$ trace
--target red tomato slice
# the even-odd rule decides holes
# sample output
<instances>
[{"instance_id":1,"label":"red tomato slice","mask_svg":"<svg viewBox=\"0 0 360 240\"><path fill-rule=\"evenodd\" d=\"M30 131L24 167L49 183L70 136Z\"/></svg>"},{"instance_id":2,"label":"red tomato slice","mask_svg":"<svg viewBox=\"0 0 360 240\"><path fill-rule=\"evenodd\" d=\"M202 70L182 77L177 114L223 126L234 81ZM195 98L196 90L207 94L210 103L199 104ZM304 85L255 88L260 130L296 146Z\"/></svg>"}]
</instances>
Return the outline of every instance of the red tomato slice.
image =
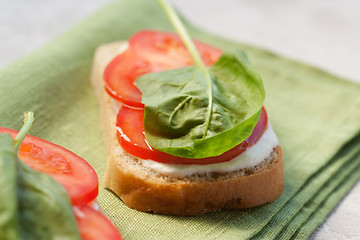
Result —
<instances>
[{"instance_id":1,"label":"red tomato slice","mask_svg":"<svg viewBox=\"0 0 360 240\"><path fill-rule=\"evenodd\" d=\"M160 151L151 147L146 141L144 131L144 108L133 108L123 104L119 111L116 124L118 132L117 133L117 137L120 144L125 151L137 157L144 159L150 159L161 163L178 164L208 164L225 162L230 160L244 151L256 143L263 133L267 125L267 113L263 107L260 118L251 135L242 143L219 156L196 159L184 158L171 155Z\"/></svg>"},{"instance_id":2,"label":"red tomato slice","mask_svg":"<svg viewBox=\"0 0 360 240\"><path fill-rule=\"evenodd\" d=\"M101 239L112 240L121 240L122 238L118 230L107 217L97 210L92 207L88 205L81 206L77 206L73 208L73 210L81 237L82 240L97 240Z\"/></svg>"},{"instance_id":3,"label":"red tomato slice","mask_svg":"<svg viewBox=\"0 0 360 240\"><path fill-rule=\"evenodd\" d=\"M178 35L171 33L149 30L144 30L133 35L129 40L130 48L135 51L137 55L143 56L152 62L156 62L163 65L165 68L160 71L184 67L192 65L193 63L191 56ZM221 55L222 51L209 45L208 45L195 40L193 42L206 66L214 64Z\"/></svg>"},{"instance_id":4,"label":"red tomato slice","mask_svg":"<svg viewBox=\"0 0 360 240\"><path fill-rule=\"evenodd\" d=\"M175 34L156 31L141 31L132 36L129 40L129 48L123 53L114 58L106 68L104 74L105 89L113 98L126 104L137 107L142 107L141 98L141 93L135 84L136 78L146 73L155 72L190 66L194 63L179 37ZM214 63L220 56L222 52L214 47L195 41L194 42L205 64L210 65Z\"/></svg>"},{"instance_id":5,"label":"red tomato slice","mask_svg":"<svg viewBox=\"0 0 360 240\"><path fill-rule=\"evenodd\" d=\"M94 170L86 161L70 151L62 147L42 139L33 136L27 135L20 146L18 155L20 159L30 167L34 169L48 174L64 186L69 195L73 205L85 204L95 199L98 193L98 179ZM6 128L0 127L0 133L9 133L14 139L18 132L18 131Z\"/></svg>"}]
</instances>

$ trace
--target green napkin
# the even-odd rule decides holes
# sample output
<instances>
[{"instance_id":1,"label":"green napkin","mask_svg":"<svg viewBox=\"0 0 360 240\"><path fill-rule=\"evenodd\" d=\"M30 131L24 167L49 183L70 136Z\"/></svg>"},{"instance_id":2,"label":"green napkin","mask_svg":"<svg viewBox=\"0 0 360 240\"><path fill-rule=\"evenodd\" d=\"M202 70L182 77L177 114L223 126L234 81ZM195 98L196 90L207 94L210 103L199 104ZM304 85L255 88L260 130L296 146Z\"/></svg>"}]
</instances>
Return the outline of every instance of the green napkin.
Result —
<instances>
[{"instance_id":1,"label":"green napkin","mask_svg":"<svg viewBox=\"0 0 360 240\"><path fill-rule=\"evenodd\" d=\"M349 82L307 65L278 56L265 50L233 42L200 31L188 25L189 29L193 37L226 50L234 48L240 48L247 52L251 60L262 75L267 95L266 106L274 129L278 136L285 154L285 190L281 197L275 202L251 209L239 210L226 210L209 214L199 217L185 217L163 216L138 212L127 207L111 192L100 187L98 201L122 233L125 239L242 239L251 238L268 239L307 238L316 229L335 206L360 177L360 85ZM89 82L89 76L94 50L99 44L127 38L141 29L155 29L172 31L170 24L155 1L137 0L122 0L111 4L68 32L41 49L12 64L0 72L0 126L19 129L24 111L34 111L36 118L31 134L64 146L87 160L96 169L101 183L106 162L105 151L99 126L99 113L94 94ZM241 29L241 25L234 25L235 30Z\"/></svg>"}]
</instances>

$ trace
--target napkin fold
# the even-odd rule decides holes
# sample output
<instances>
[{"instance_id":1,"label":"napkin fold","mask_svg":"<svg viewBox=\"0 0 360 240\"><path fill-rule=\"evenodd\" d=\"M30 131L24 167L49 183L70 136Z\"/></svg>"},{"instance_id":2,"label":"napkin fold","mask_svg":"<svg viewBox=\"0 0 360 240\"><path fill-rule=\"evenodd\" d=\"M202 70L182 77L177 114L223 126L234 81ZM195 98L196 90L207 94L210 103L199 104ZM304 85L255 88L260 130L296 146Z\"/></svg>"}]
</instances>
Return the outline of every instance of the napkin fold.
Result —
<instances>
[{"instance_id":1,"label":"napkin fold","mask_svg":"<svg viewBox=\"0 0 360 240\"><path fill-rule=\"evenodd\" d=\"M301 239L309 237L360 177L360 85L342 79L308 65L282 57L262 49L230 41L201 31L187 24L190 32L193 37L226 50L237 48L244 50L263 78L267 96L265 104L274 129L277 134L284 151L285 163L285 190L281 197L272 203L250 209L238 210L225 210L198 217L185 217L163 216L139 212L126 207L116 195L100 187L98 201L122 233L125 239L264 239ZM137 0L120 0L107 6L71 30L37 51L17 61L0 71L0 126L20 129L23 113L30 110L35 112L35 121L31 134L48 140L65 147L84 158L95 168L101 183L106 163L105 150L99 128L99 113L94 94L89 82L93 54L96 47L103 43L129 38L134 33L143 29L153 29L173 31L168 21L155 1ZM233 28L241 29L239 24Z\"/></svg>"}]
</instances>

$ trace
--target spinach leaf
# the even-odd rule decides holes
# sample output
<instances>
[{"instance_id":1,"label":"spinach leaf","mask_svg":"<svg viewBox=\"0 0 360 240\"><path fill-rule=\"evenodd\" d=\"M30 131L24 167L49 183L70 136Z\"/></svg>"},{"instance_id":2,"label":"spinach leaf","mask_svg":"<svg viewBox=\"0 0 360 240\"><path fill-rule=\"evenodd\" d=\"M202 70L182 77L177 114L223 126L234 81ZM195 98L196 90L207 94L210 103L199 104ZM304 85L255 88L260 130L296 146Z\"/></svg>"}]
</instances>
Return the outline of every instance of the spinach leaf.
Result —
<instances>
[{"instance_id":1,"label":"spinach leaf","mask_svg":"<svg viewBox=\"0 0 360 240\"><path fill-rule=\"evenodd\" d=\"M17 190L18 196L18 211L21 239L37 240L58 239L80 239L77 227L69 198L64 188L51 177L44 173L38 172L30 168L18 159L18 186Z\"/></svg>"},{"instance_id":2,"label":"spinach leaf","mask_svg":"<svg viewBox=\"0 0 360 240\"><path fill-rule=\"evenodd\" d=\"M189 158L205 158L219 155L241 143L251 134L259 118L265 95L262 80L250 63L245 54L240 49L229 53L223 54L215 64L208 69L211 80L211 98L209 102L209 86L201 69L195 66L186 68L144 75L137 79L136 83L142 93L142 101L145 105L145 136L150 145L159 150L174 155ZM208 108L211 103L211 112Z\"/></svg>"},{"instance_id":3,"label":"spinach leaf","mask_svg":"<svg viewBox=\"0 0 360 240\"><path fill-rule=\"evenodd\" d=\"M16 153L14 150L14 143L10 135L6 134L0 134L0 231L1 239L18 239L19 235L18 231L17 206L17 195L16 188L17 184L16 173Z\"/></svg>"},{"instance_id":4,"label":"spinach leaf","mask_svg":"<svg viewBox=\"0 0 360 240\"><path fill-rule=\"evenodd\" d=\"M239 50L224 54L210 69L206 68L191 39L176 13L166 0L158 0L192 57L194 63L194 67L179 69L152 74L143 75L136 80L137 85L142 93L142 102L145 106L144 125L146 139L151 146L161 151L177 156L188 158L203 158L217 156L236 146L250 136L260 116L261 108L264 102L265 94L261 79L248 60L246 54Z\"/></svg>"},{"instance_id":5,"label":"spinach leaf","mask_svg":"<svg viewBox=\"0 0 360 240\"><path fill-rule=\"evenodd\" d=\"M0 235L6 239L20 239L35 240L62 239L67 240L80 239L70 200L64 188L50 176L44 173L38 172L30 168L17 157L16 153L21 143L32 124L33 118L32 113L26 113L24 126L14 140L7 134L0 134Z\"/></svg>"}]
</instances>

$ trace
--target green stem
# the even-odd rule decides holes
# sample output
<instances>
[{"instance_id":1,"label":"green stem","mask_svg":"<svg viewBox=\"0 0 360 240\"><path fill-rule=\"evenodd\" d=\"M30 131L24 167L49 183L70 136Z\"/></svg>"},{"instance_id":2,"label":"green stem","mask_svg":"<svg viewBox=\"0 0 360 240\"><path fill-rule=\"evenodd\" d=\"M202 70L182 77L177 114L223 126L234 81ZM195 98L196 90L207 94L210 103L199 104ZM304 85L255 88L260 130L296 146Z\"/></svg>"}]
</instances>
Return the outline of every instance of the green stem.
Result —
<instances>
[{"instance_id":1,"label":"green stem","mask_svg":"<svg viewBox=\"0 0 360 240\"><path fill-rule=\"evenodd\" d=\"M157 0L170 20L173 26L179 35L190 54L193 60L195 66L204 74L207 86L207 93L209 101L208 108L208 117L206 122L206 126L203 137L204 138L206 137L208 129L209 128L212 114L213 100L213 90L212 81L209 72L207 68L203 62L196 48L187 31L180 20L178 16L169 3L165 0Z\"/></svg>"},{"instance_id":2,"label":"green stem","mask_svg":"<svg viewBox=\"0 0 360 240\"><path fill-rule=\"evenodd\" d=\"M34 121L34 116L33 112L25 112L24 117L24 123L21 129L17 135L14 140L14 145L16 149L17 152L21 143L29 131Z\"/></svg>"},{"instance_id":3,"label":"green stem","mask_svg":"<svg viewBox=\"0 0 360 240\"><path fill-rule=\"evenodd\" d=\"M168 122L169 129L172 124L172 121L174 117L186 103L190 101L193 98L190 96L189 95L186 99L177 106L176 106L169 119L169 124Z\"/></svg>"}]
</instances>

